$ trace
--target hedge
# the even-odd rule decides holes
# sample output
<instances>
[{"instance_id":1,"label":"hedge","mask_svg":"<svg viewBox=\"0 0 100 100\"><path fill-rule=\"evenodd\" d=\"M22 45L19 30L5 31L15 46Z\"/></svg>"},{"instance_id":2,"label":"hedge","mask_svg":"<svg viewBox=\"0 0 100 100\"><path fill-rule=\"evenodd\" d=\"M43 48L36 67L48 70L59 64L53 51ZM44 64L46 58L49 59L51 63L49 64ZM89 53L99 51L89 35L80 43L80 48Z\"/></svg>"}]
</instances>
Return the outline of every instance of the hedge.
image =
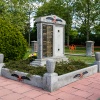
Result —
<instances>
[{"instance_id":1,"label":"hedge","mask_svg":"<svg viewBox=\"0 0 100 100\"><path fill-rule=\"evenodd\" d=\"M25 56L27 45L27 43L22 34L15 26L8 22L4 20L0 19L0 53L3 53L5 58L5 61L14 60L18 60L22 58L23 58L24 54Z\"/></svg>"}]
</instances>

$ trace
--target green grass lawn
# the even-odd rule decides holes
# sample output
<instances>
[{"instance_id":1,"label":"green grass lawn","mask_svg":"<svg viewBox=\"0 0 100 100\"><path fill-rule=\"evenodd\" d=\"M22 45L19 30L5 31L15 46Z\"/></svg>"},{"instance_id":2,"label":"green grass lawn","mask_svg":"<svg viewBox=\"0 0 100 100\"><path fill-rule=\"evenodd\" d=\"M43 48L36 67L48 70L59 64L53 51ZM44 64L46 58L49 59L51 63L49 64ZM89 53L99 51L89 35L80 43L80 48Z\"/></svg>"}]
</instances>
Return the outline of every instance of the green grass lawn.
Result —
<instances>
[{"instance_id":1,"label":"green grass lawn","mask_svg":"<svg viewBox=\"0 0 100 100\"><path fill-rule=\"evenodd\" d=\"M93 64L95 61L95 57L91 57L83 56L74 56L70 55L71 54L81 54L86 55L86 47L76 47L76 48L72 53L67 46L66 48L65 46L65 54L69 54L69 55L66 55L66 57L68 57L70 59L79 60L84 61L84 62ZM100 52L100 47L94 47L94 54L96 52Z\"/></svg>"},{"instance_id":2,"label":"green grass lawn","mask_svg":"<svg viewBox=\"0 0 100 100\"><path fill-rule=\"evenodd\" d=\"M92 65L95 61L95 57L94 56L92 57L93 56L89 57L85 56L86 53L84 52L86 52L85 47L77 47L75 51L71 53L72 54L84 54L83 56L77 55L79 56L74 55L70 55L70 51L69 50L66 46L65 50L67 54L68 52L69 54L66 55L66 56L69 60L69 64L68 62L64 62L56 63L56 67L55 72L59 74L60 75L76 70L84 68L90 66L88 65ZM26 53L23 59L25 59L27 60L15 61L14 61L6 63L6 66L4 67L11 69L11 71L17 70L20 71L28 73L32 75L40 75L44 76L42 75L47 72L45 67L35 67L29 66L29 60L27 59L25 58L28 58L30 54L32 54L31 48L28 48ZM95 52L100 51L100 48L95 48Z\"/></svg>"},{"instance_id":3,"label":"green grass lawn","mask_svg":"<svg viewBox=\"0 0 100 100\"><path fill-rule=\"evenodd\" d=\"M68 47L65 47L65 53L69 53L78 54L86 54L86 47L75 47L77 48L73 51L70 51ZM94 52L100 52L100 47L94 47Z\"/></svg>"},{"instance_id":4,"label":"green grass lawn","mask_svg":"<svg viewBox=\"0 0 100 100\"><path fill-rule=\"evenodd\" d=\"M76 56L66 55L66 57L68 57L70 59L78 61L84 61L86 63L93 64L95 61L95 57L91 57L83 56Z\"/></svg>"},{"instance_id":5,"label":"green grass lawn","mask_svg":"<svg viewBox=\"0 0 100 100\"><path fill-rule=\"evenodd\" d=\"M76 47L76 50L74 52L70 52L69 48L67 47L65 47L65 53L68 53L69 55L66 55L66 57L70 59L83 61L87 63L91 63L91 64L95 62L95 57L79 56L74 56L70 55L71 54L84 54L85 55L86 54L86 50L85 46L83 47ZM26 53L23 59L29 58L28 57L32 52L31 53L31 48L28 48ZM100 47L95 47L94 50L94 52L100 52Z\"/></svg>"}]
</instances>

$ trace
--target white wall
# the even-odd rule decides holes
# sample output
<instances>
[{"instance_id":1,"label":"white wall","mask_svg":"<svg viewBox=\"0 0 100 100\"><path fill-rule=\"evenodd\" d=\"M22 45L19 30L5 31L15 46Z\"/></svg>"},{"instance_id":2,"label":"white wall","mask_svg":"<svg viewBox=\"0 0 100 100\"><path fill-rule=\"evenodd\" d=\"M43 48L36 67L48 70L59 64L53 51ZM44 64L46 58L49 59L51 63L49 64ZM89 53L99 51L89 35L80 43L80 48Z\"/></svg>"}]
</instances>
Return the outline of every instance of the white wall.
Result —
<instances>
[{"instance_id":1,"label":"white wall","mask_svg":"<svg viewBox=\"0 0 100 100\"><path fill-rule=\"evenodd\" d=\"M63 56L63 29L65 29L61 26L55 25L54 28L54 41L53 39L54 43L53 41L54 45L54 51L53 49L54 53L54 56Z\"/></svg>"}]
</instances>

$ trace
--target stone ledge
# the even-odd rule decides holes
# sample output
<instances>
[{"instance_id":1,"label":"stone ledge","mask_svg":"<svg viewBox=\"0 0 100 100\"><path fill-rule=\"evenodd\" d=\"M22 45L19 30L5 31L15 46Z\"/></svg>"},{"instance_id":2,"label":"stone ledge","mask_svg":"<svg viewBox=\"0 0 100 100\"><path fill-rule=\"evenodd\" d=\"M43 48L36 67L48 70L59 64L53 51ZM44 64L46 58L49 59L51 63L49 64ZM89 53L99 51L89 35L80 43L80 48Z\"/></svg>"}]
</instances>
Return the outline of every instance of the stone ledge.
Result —
<instances>
[{"instance_id":1,"label":"stone ledge","mask_svg":"<svg viewBox=\"0 0 100 100\"><path fill-rule=\"evenodd\" d=\"M30 78L30 82L29 80L23 80L22 82L27 84L41 88L50 92L54 91L64 86L73 82L82 79L79 77L75 77L75 75L80 74L86 71L89 72L82 76L84 77L81 78L84 78L94 74L97 73L98 69L98 66L96 65L94 65L92 66L78 70L65 74L58 76L58 74L56 73L45 73L43 77L42 77L38 75L33 75L28 78ZM17 71L15 71L11 73L9 69L5 68L1 68L1 75L7 78L18 81L19 80L15 77L11 76L12 73L14 73L20 76L27 76L28 73L21 72Z\"/></svg>"},{"instance_id":2,"label":"stone ledge","mask_svg":"<svg viewBox=\"0 0 100 100\"><path fill-rule=\"evenodd\" d=\"M1 70L2 68L5 64L4 63L0 63L0 76L1 74Z\"/></svg>"},{"instance_id":3,"label":"stone ledge","mask_svg":"<svg viewBox=\"0 0 100 100\"><path fill-rule=\"evenodd\" d=\"M31 85L36 86L42 88L43 86L43 78L41 76L37 75L32 75L28 78L31 80L27 80L25 79L21 81L21 82ZM17 71L10 72L10 70L6 68L2 68L1 70L1 74L2 76L13 80L18 81L18 78L17 78L13 76L10 75L12 74L16 74L20 76L27 76L28 73L21 72Z\"/></svg>"}]
</instances>

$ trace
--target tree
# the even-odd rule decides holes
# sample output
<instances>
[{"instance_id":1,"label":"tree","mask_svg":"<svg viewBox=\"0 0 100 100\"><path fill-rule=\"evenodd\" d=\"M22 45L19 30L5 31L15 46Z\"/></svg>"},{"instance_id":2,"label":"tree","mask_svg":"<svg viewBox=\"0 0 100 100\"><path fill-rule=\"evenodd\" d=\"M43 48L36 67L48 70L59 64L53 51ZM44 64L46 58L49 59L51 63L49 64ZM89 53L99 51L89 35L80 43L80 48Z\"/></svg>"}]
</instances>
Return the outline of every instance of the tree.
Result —
<instances>
[{"instance_id":1,"label":"tree","mask_svg":"<svg viewBox=\"0 0 100 100\"><path fill-rule=\"evenodd\" d=\"M38 0L0 0L0 17L3 18L4 21L5 19L9 21L7 22L11 22L15 27L16 25L16 28L20 30L22 33L25 33L24 27L29 21L30 14L34 12L37 6L32 2L36 2Z\"/></svg>"},{"instance_id":2,"label":"tree","mask_svg":"<svg viewBox=\"0 0 100 100\"><path fill-rule=\"evenodd\" d=\"M79 26L79 28L83 29L79 31L82 33L82 32L87 32L84 34L88 35L86 37L88 42L89 39L89 35L91 34L92 27L93 29L96 22L97 21L99 21L99 11L100 7L99 9L100 5L100 1L98 0L76 0L76 2L74 4L74 8L75 12L76 20ZM84 27L84 31L83 30Z\"/></svg>"},{"instance_id":3,"label":"tree","mask_svg":"<svg viewBox=\"0 0 100 100\"><path fill-rule=\"evenodd\" d=\"M65 40L67 40L67 44L69 47L69 36L71 28L72 20L72 7L71 3L73 3L68 0L51 0L47 2L44 0L44 2L42 6L37 9L39 10L37 10L35 18L42 16L51 15L56 15L60 17L65 20L67 25L66 26L66 31Z\"/></svg>"},{"instance_id":4,"label":"tree","mask_svg":"<svg viewBox=\"0 0 100 100\"><path fill-rule=\"evenodd\" d=\"M4 19L2 20L8 20L8 22L11 22L15 27L16 25L16 28L23 32L25 23L27 18L26 15L26 11L23 9L25 8L24 5L25 1L15 0L8 0L4 1L6 0L1 0L0 3L2 2L4 5L3 4L4 10L2 8L3 12L2 15L0 17Z\"/></svg>"},{"instance_id":5,"label":"tree","mask_svg":"<svg viewBox=\"0 0 100 100\"><path fill-rule=\"evenodd\" d=\"M92 30L96 33L94 34L100 34L100 23L99 25L95 25L94 28L94 30Z\"/></svg>"},{"instance_id":6,"label":"tree","mask_svg":"<svg viewBox=\"0 0 100 100\"><path fill-rule=\"evenodd\" d=\"M8 21L1 19L0 20L0 53L3 53L4 55L5 61L13 60L17 60L22 59L26 52L27 45L26 41L23 36L21 32L18 30L17 30L16 26L12 25L14 24L8 23L6 22Z\"/></svg>"},{"instance_id":7,"label":"tree","mask_svg":"<svg viewBox=\"0 0 100 100\"><path fill-rule=\"evenodd\" d=\"M27 45L26 41L23 36L24 32L25 34L25 29L24 29L27 22L28 20L29 22L28 18L27 13L29 9L28 10L29 0L0 0L0 52L4 54L5 58L6 61L11 60L17 60L23 58L24 55L26 51L26 47Z\"/></svg>"},{"instance_id":8,"label":"tree","mask_svg":"<svg viewBox=\"0 0 100 100\"><path fill-rule=\"evenodd\" d=\"M74 29L71 29L70 34L70 44L75 44L74 41L75 43L74 39L75 40L78 34L78 31Z\"/></svg>"}]
</instances>

